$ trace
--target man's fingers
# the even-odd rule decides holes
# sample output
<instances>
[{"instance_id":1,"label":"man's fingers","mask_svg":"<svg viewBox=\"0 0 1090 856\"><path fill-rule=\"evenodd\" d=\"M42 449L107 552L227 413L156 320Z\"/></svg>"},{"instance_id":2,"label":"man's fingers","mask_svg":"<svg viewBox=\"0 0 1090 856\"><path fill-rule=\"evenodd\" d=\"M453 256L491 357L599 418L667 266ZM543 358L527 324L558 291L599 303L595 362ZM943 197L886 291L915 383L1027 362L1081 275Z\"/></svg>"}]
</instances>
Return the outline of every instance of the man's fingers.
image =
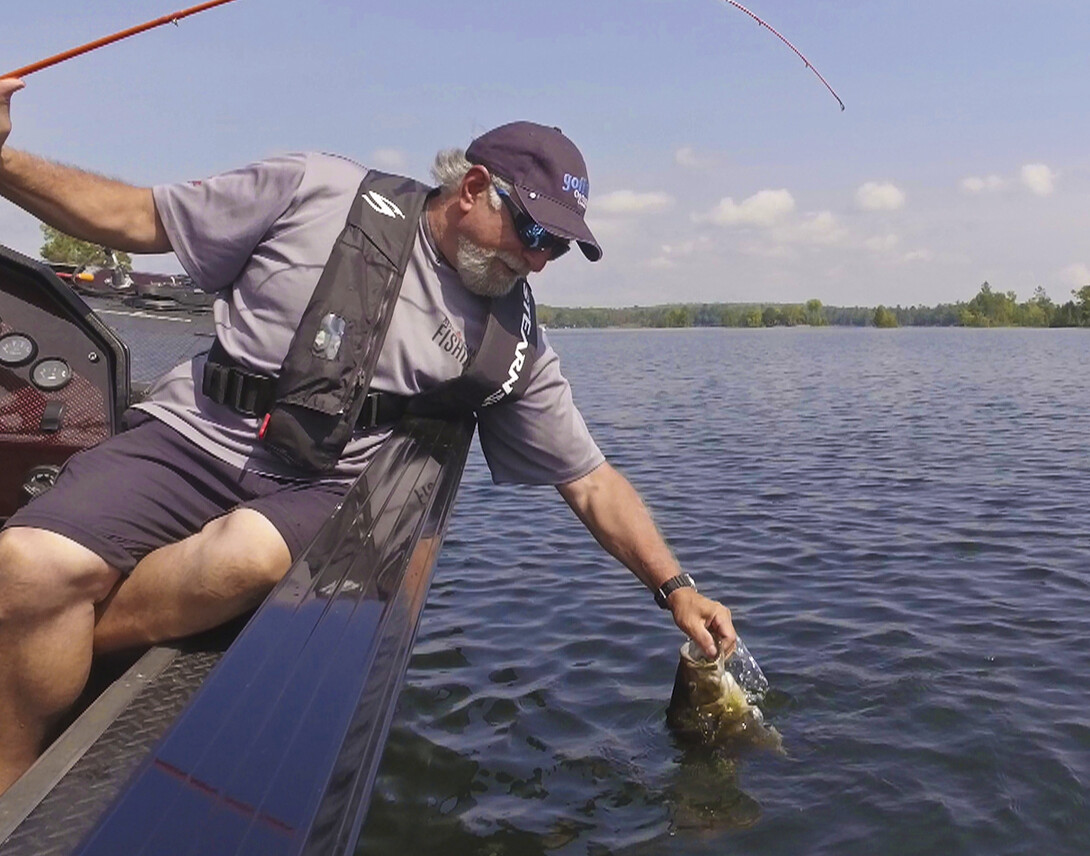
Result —
<instances>
[{"instance_id":1,"label":"man's fingers","mask_svg":"<svg viewBox=\"0 0 1090 856\"><path fill-rule=\"evenodd\" d=\"M715 639L709 630L702 625L698 625L691 634L692 640L698 645L709 659L715 659L718 655L718 649Z\"/></svg>"},{"instance_id":2,"label":"man's fingers","mask_svg":"<svg viewBox=\"0 0 1090 856\"><path fill-rule=\"evenodd\" d=\"M25 85L21 79L17 78L0 79L0 99L7 100L15 92L25 87Z\"/></svg>"},{"instance_id":3,"label":"man's fingers","mask_svg":"<svg viewBox=\"0 0 1090 856\"><path fill-rule=\"evenodd\" d=\"M709 629L722 640L722 647L729 653L733 650L737 637L729 613L725 610L715 615L709 625Z\"/></svg>"}]
</instances>

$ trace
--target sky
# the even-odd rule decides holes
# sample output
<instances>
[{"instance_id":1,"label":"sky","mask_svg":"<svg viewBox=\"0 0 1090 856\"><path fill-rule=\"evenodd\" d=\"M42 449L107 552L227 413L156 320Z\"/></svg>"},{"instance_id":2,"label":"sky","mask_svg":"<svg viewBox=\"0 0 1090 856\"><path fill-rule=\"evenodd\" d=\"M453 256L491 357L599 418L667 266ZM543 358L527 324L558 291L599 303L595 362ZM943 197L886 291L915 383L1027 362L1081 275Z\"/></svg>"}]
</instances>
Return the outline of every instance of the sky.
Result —
<instances>
[{"instance_id":1,"label":"sky","mask_svg":"<svg viewBox=\"0 0 1090 856\"><path fill-rule=\"evenodd\" d=\"M623 306L686 302L800 302L815 298L827 305L929 305L972 299L984 281L1025 301L1039 286L1060 303L1090 279L1090 3L1085 0L751 0L745 5L794 43L847 103L844 113L814 74L774 35L722 0L494 0L366 2L341 0L239 0L31 75L13 103L12 146L139 185L201 178L279 153L306 150L337 152L369 165L426 179L434 153L508 121L527 119L561 127L587 159L590 182L589 224L604 248L604 259L593 265L573 251L533 279L538 302L567 306ZM187 0L8 0L0 27L0 73L181 8ZM0 243L35 257L41 243L37 221L0 199ZM175 258L136 258L141 270L179 271Z\"/></svg>"}]
</instances>

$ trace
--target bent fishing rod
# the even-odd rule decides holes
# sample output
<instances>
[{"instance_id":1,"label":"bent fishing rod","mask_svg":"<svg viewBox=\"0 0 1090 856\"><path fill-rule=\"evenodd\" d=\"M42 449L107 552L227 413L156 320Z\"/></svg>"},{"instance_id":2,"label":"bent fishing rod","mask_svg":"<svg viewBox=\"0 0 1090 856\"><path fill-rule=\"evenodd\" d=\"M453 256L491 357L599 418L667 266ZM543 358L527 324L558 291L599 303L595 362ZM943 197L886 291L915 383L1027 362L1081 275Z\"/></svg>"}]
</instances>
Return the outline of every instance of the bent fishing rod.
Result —
<instances>
[{"instance_id":1,"label":"bent fishing rod","mask_svg":"<svg viewBox=\"0 0 1090 856\"><path fill-rule=\"evenodd\" d=\"M236 0L211 0L116 33L1 75L0 79L13 78L20 78L105 46L154 28L170 24L177 25L180 20L218 6L224 5ZM837 101L843 112L845 104L829 83L792 42L748 8L735 0L724 0L729 4L753 19L758 25L765 28L791 49L816 76Z\"/></svg>"},{"instance_id":2,"label":"bent fishing rod","mask_svg":"<svg viewBox=\"0 0 1090 856\"><path fill-rule=\"evenodd\" d=\"M0 79L13 78L20 78L78 56L129 37L166 24L177 24L182 19L235 0L210 0L200 4L116 33L31 64L11 72L0 75Z\"/></svg>"},{"instance_id":3,"label":"bent fishing rod","mask_svg":"<svg viewBox=\"0 0 1090 856\"><path fill-rule=\"evenodd\" d=\"M845 104L822 75L809 61L788 39L746 7L734 0L724 0L729 4L747 15L760 25L768 30L792 50L818 78L839 104L841 111L845 111Z\"/></svg>"}]
</instances>

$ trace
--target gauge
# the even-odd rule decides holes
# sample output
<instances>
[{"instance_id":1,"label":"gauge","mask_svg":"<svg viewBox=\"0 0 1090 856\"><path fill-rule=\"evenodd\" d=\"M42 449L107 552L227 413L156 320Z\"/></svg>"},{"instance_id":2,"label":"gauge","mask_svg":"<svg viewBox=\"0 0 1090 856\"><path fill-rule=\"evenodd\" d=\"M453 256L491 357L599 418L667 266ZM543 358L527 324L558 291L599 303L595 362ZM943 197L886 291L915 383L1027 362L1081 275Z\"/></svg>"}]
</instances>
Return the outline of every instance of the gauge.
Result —
<instances>
[{"instance_id":1,"label":"gauge","mask_svg":"<svg viewBox=\"0 0 1090 856\"><path fill-rule=\"evenodd\" d=\"M53 391L63 388L71 379L72 373L70 367L64 360L56 358L48 358L41 361L35 365L31 373L31 379L35 386L46 391Z\"/></svg>"},{"instance_id":2,"label":"gauge","mask_svg":"<svg viewBox=\"0 0 1090 856\"><path fill-rule=\"evenodd\" d=\"M33 340L27 336L19 333L11 333L0 337L0 365L9 366L17 366L25 364L34 358L37 352L37 347Z\"/></svg>"}]
</instances>

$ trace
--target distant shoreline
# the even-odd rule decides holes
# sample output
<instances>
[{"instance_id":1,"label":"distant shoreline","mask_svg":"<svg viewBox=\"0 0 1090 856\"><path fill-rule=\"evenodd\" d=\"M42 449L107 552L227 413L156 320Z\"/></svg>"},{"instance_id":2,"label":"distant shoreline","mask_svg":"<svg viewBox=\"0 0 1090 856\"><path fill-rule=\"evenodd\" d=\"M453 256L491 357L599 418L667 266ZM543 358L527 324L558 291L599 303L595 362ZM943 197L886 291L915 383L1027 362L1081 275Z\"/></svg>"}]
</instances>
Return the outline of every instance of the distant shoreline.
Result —
<instances>
[{"instance_id":1,"label":"distant shoreline","mask_svg":"<svg viewBox=\"0 0 1090 856\"><path fill-rule=\"evenodd\" d=\"M1040 287L1029 300L1019 303L1014 292L994 293L986 281L972 301L930 307L842 307L824 306L819 299L811 299L802 304L714 303L688 304L669 304L646 307L635 306L619 308L537 306L538 322L549 329L641 329L726 327L730 328L807 327L833 326L844 327L1004 327L1057 328L1090 327L1090 284L1072 291L1073 299L1062 304L1054 303Z\"/></svg>"}]
</instances>

